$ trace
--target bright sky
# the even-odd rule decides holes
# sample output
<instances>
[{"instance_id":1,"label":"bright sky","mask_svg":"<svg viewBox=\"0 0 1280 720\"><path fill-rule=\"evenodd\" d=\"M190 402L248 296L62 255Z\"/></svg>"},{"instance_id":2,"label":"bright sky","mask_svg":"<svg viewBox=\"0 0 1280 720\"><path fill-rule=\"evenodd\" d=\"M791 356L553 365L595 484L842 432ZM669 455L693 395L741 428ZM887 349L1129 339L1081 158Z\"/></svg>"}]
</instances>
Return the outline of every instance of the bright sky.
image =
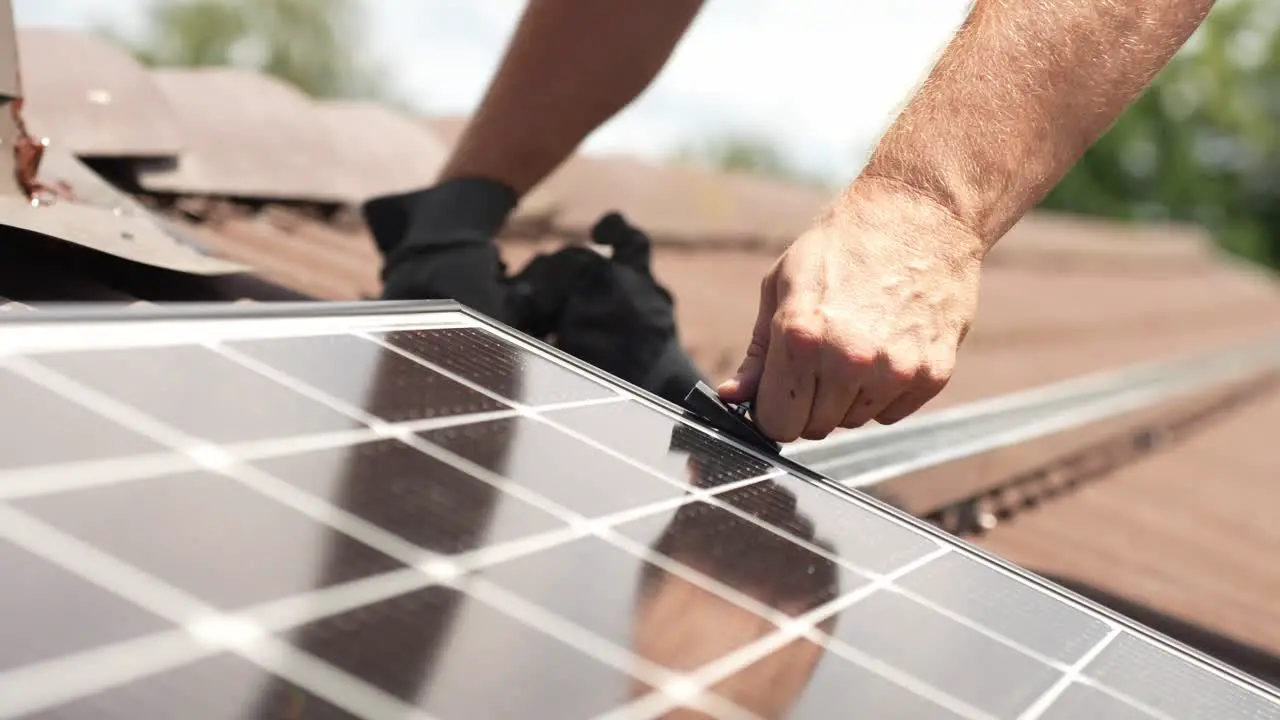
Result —
<instances>
[{"instance_id":1,"label":"bright sky","mask_svg":"<svg viewBox=\"0 0 1280 720\"><path fill-rule=\"evenodd\" d=\"M650 92L588 140L587 151L622 151L647 155L666 154L687 143L728 130L742 130L774 140L802 166L837 179L850 177L875 139L928 69L967 11L968 0L708 0L702 15ZM443 113L463 113L475 106L518 18L522 0L364 0L373 16L373 46L401 75L393 79L403 95L426 110ZM85 27L103 20L138 28L147 0L15 0L19 24Z\"/></svg>"}]
</instances>

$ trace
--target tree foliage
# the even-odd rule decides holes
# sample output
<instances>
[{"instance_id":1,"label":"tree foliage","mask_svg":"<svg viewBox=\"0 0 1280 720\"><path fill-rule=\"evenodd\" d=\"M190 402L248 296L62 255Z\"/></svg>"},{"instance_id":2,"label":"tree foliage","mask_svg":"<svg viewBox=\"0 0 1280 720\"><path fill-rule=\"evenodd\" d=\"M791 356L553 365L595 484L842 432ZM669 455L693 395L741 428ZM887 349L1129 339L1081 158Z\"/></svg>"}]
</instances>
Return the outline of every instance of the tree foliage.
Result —
<instances>
[{"instance_id":1,"label":"tree foliage","mask_svg":"<svg viewBox=\"0 0 1280 720\"><path fill-rule=\"evenodd\" d=\"M1266 0L1222 0L1190 42L1158 76L1152 86L1083 157L1041 204L1046 208L1126 220L1157 218L1198 223L1211 230L1226 249L1274 267L1280 267L1280 12L1275 4Z\"/></svg>"},{"instance_id":2,"label":"tree foliage","mask_svg":"<svg viewBox=\"0 0 1280 720\"><path fill-rule=\"evenodd\" d=\"M249 67L287 81L316 97L384 97L388 92L379 68L368 64L364 33L364 15L358 0L152 0L147 10L146 33L140 38L121 38L143 62L157 66L195 67L231 65Z\"/></svg>"}]
</instances>

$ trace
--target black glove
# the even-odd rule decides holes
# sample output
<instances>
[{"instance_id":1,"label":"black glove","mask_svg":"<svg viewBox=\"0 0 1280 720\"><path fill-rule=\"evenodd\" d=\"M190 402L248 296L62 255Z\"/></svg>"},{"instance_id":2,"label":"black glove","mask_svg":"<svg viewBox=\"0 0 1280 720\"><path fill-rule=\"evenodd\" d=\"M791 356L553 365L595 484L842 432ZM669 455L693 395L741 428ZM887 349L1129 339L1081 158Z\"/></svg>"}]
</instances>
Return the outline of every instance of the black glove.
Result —
<instances>
[{"instance_id":1,"label":"black glove","mask_svg":"<svg viewBox=\"0 0 1280 720\"><path fill-rule=\"evenodd\" d=\"M517 330L555 344L569 354L678 404L701 377L678 341L671 295L654 280L649 270L650 240L615 213L604 217L591 232L596 242L614 248L611 260L585 247L570 247L534 258L519 275L509 279L494 239L518 203L517 194L507 186L487 179L453 179L424 190L372 199L363 206L364 217L384 258L384 299L452 299Z\"/></svg>"},{"instance_id":2,"label":"black glove","mask_svg":"<svg viewBox=\"0 0 1280 720\"><path fill-rule=\"evenodd\" d=\"M501 183L479 178L451 179L425 190L376 198L364 203L363 215L385 260L383 271L383 300L423 299L453 299L502 323L512 324L515 319L512 294L506 280L506 271L494 239L518 203L517 193Z\"/></svg>"},{"instance_id":3,"label":"black glove","mask_svg":"<svg viewBox=\"0 0 1280 720\"><path fill-rule=\"evenodd\" d=\"M650 271L650 238L628 224L621 215L614 213L606 216L591 230L594 242L613 248L611 259L584 247L572 247L535 258L512 282L514 294L523 310L523 323L540 335L553 336L555 344L565 352L679 405L702 377L678 340L672 295L655 280Z\"/></svg>"}]
</instances>

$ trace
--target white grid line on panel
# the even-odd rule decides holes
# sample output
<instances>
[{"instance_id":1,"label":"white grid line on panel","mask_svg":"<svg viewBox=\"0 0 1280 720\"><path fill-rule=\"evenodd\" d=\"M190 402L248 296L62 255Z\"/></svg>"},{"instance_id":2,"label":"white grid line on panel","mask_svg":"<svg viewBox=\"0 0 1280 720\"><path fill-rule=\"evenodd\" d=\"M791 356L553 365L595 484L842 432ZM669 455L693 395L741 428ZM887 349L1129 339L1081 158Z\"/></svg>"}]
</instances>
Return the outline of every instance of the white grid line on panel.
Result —
<instances>
[{"instance_id":1,"label":"white grid line on panel","mask_svg":"<svg viewBox=\"0 0 1280 720\"><path fill-rule=\"evenodd\" d=\"M598 661L627 674L653 687L663 687L680 681L681 675L651 662L592 633L491 582L478 578L470 578L463 585L469 594L533 628L581 651ZM748 720L756 717L725 699L707 693L682 704L711 712L721 720Z\"/></svg>"},{"instance_id":2,"label":"white grid line on panel","mask_svg":"<svg viewBox=\"0 0 1280 720\"><path fill-rule=\"evenodd\" d=\"M219 346L214 349L225 353L228 358L281 384L302 395L377 429L380 436L394 438L493 486L503 490L572 524L587 521L584 517L460 456L419 437L416 429L410 429L404 424L390 424L299 380L229 348ZM387 351L395 353L430 371L452 380L501 404L513 407L515 416L534 417L545 408L525 405L504 397L394 345L368 335L353 335ZM595 447L681 489L689 489L658 472L641 465L608 447L588 441ZM586 402L558 403L557 408L589 406L626 401L625 397L616 393L611 397Z\"/></svg>"},{"instance_id":3,"label":"white grid line on panel","mask_svg":"<svg viewBox=\"0 0 1280 720\"><path fill-rule=\"evenodd\" d=\"M681 481L668 475L660 470L628 456L613 448L585 434L575 430L543 414L533 414L532 418L556 429L633 467L683 489L691 487L690 483ZM777 477L786 473L776 468L766 474L765 477Z\"/></svg>"},{"instance_id":4,"label":"white grid line on panel","mask_svg":"<svg viewBox=\"0 0 1280 720\"><path fill-rule=\"evenodd\" d=\"M66 491L108 485L161 476L201 470L201 466L184 454L157 453L117 460L91 461L0 472L0 501L60 493Z\"/></svg>"},{"instance_id":5,"label":"white grid line on panel","mask_svg":"<svg viewBox=\"0 0 1280 720\"><path fill-rule=\"evenodd\" d=\"M598 521L593 521L541 498L541 496L516 486L521 492L546 504L548 511L554 512L573 526L643 560L676 574L702 588L755 612L759 612L760 604L741 593L707 576L687 568L618 535ZM503 489L512 490L511 484L490 471L462 457L417 438L402 438L403 441L444 462L451 464L456 468ZM710 492L699 494L692 492L684 497L674 499L684 501L673 504L672 508L710 498ZM635 511L625 511L614 516L615 521L622 522ZM776 611L765 610L767 618L779 616ZM749 482L759 482L755 479Z\"/></svg>"},{"instance_id":6,"label":"white grid line on panel","mask_svg":"<svg viewBox=\"0 0 1280 720\"><path fill-rule=\"evenodd\" d=\"M506 343L520 348L528 352L550 361L560 366L568 368L576 374L583 375L582 371L569 367L563 360L548 353L546 349L533 342L514 334L499 333L487 325L481 324L476 328ZM684 422L682 418L667 407L640 394L627 390L625 393L631 400L676 422ZM731 445L747 447L735 438L729 438L695 425L687 425L707 438Z\"/></svg>"},{"instance_id":7,"label":"white grid line on panel","mask_svg":"<svg viewBox=\"0 0 1280 720\"><path fill-rule=\"evenodd\" d=\"M683 566L608 530L623 521L607 523L597 521L587 521L592 533L664 569L687 579L777 623L784 623L790 620L785 614L766 606L736 590L694 571L687 571ZM551 409L547 407L534 408L517 403L379 338L366 335L357 335L456 381L499 402L515 405L518 413L543 422L636 468L674 484L678 484L664 473L619 452L613 448L541 414ZM772 533L870 579L877 580L883 576L808 542L790 535L729 503L712 496L705 496L701 500L733 514ZM937 604L895 586L894 591L908 594L923 605L1029 657L1064 672L1065 666L968 619L946 610ZM512 484L499 476L439 447L440 454L429 453L467 473L510 491ZM322 393L299 383L294 389L342 411L341 403L336 403ZM555 508L555 514L574 523L584 522L575 513ZM659 504L633 511L638 518L654 514ZM673 508L692 503L694 499L684 498L670 504ZM786 474L776 469L762 480ZM728 487L715 488L715 495L731 491ZM560 365L557 360L538 353L550 361ZM861 507L863 511L875 513L873 508ZM1076 608L1093 616L1097 615L1083 608ZM530 496L541 501L542 497L530 492ZM753 479L744 484L753 484L763 479ZM412 444L418 448L419 440L414 437ZM496 476L492 481L484 477L492 474ZM495 333L488 333L501 340L505 339ZM617 399L625 401L626 397L620 395ZM930 538L937 545L941 546L936 539ZM1099 618L1111 625L1107 618ZM468 467L460 467L459 461Z\"/></svg>"},{"instance_id":8,"label":"white grid line on panel","mask_svg":"<svg viewBox=\"0 0 1280 720\"><path fill-rule=\"evenodd\" d=\"M444 567L452 567L452 561L441 555L419 547L382 528L319 498L277 479L265 472L239 462L221 449L201 443L129 406L55 373L25 361L19 361L15 363L18 371L54 390L181 452L185 452L202 465L316 521L336 532L349 536L433 577ZM507 483L506 492L531 503L567 522L581 522L585 519L523 488ZM475 471L484 469L464 467L457 460L428 453L482 481L501 489L503 485ZM410 433L396 432L400 441L419 450L435 448Z\"/></svg>"},{"instance_id":9,"label":"white grid line on panel","mask_svg":"<svg viewBox=\"0 0 1280 720\"><path fill-rule=\"evenodd\" d=\"M950 548L940 547L937 551L914 561L839 598L834 601L788 621L779 630L729 654L675 681L676 689L667 689L652 693L622 708L610 717L619 720L658 717L675 709L679 704L678 698L710 691L713 686L794 641L804 638L822 622L854 605L887 586L895 580L950 552ZM876 668L863 668L874 673Z\"/></svg>"},{"instance_id":10,"label":"white grid line on panel","mask_svg":"<svg viewBox=\"0 0 1280 720\"><path fill-rule=\"evenodd\" d=\"M240 465L222 450L193 441L184 434L125 405L49 370L21 362L29 378L57 391L161 442L180 448L200 459L202 465L215 465L218 472L337 531L352 537L427 574L432 580L461 571L448 559L421 549L367 522L253 468ZM489 471L415 437L400 436L401 441L423 450L480 480L494 482ZM597 530L598 523L594 523L529 492L531 499L562 518ZM685 578L711 591L732 592L730 588L706 587L714 581L680 567ZM689 487L690 495L675 500L687 502L707 499L716 491L726 491L726 487L699 490ZM649 560L676 566L646 550ZM741 487L761 480L757 478L733 484ZM635 515L636 511L625 511L618 520ZM512 488L511 483L503 482L498 487Z\"/></svg>"},{"instance_id":11,"label":"white grid line on panel","mask_svg":"<svg viewBox=\"0 0 1280 720\"><path fill-rule=\"evenodd\" d=\"M285 631L439 584L415 568L408 568L265 602L240 611L215 614L207 613L180 629L170 630L62 656L49 661L0 673L0 718L14 717L38 708L66 702L165 672L228 650L227 644L218 641L219 630L228 630L251 636ZM149 607L131 597L126 598L143 607ZM7 510L0 504L0 514Z\"/></svg>"},{"instance_id":12,"label":"white grid line on panel","mask_svg":"<svg viewBox=\"0 0 1280 720\"><path fill-rule=\"evenodd\" d=\"M1037 720L1062 694L1081 674L1084 668L1095 658L1114 640L1121 634L1120 629L1113 627L1104 638L1087 651L1083 656L1069 666L1058 680L1020 715L1018 720Z\"/></svg>"},{"instance_id":13,"label":"white grid line on panel","mask_svg":"<svg viewBox=\"0 0 1280 720\"><path fill-rule=\"evenodd\" d=\"M219 473L311 518L334 530L354 538L433 577L444 567L453 567L453 560L418 547L381 528L252 467L241 464L222 450L204 445L126 405L43 368L35 370L23 361L21 367L34 380L125 424L161 442L197 455L202 465L216 464ZM400 441L499 489L539 507L560 519L587 532L599 530L604 523L613 524L693 502L710 500L713 495L760 482L763 478L754 478L715 488L705 489L683 486L690 494L644 508L622 511L603 521L593 521L521 487L468 460L393 426ZM688 579L714 592L733 592L717 583L713 589L700 574L689 572ZM642 557L656 564L672 564L645 548ZM308 391L307 396L317 400L328 400L322 393ZM523 554L514 540L508 553Z\"/></svg>"},{"instance_id":14,"label":"white grid line on panel","mask_svg":"<svg viewBox=\"0 0 1280 720\"><path fill-rule=\"evenodd\" d=\"M1124 615L1118 620L1077 599L1068 593L1050 591L993 560L971 544L957 541L954 546L957 553L987 568L994 570L1017 583L1030 588L1035 592L1049 597L1057 602L1082 612L1114 628L1120 628L1130 635L1191 666L1204 671L1258 698L1280 707L1280 701L1274 696L1259 690L1210 662L1206 662L1193 653L1183 652L1177 644L1172 648L1156 641L1144 631L1133 629L1142 625L1126 625ZM1151 714L1150 709L1140 703L1126 699L1116 691L1108 689L1109 694ZM1082 675L1079 681L1103 689L1107 688Z\"/></svg>"},{"instance_id":15,"label":"white grid line on panel","mask_svg":"<svg viewBox=\"0 0 1280 720\"><path fill-rule=\"evenodd\" d=\"M704 693L684 703L685 707L701 712L716 720L768 720L762 716L752 713L717 695L709 693Z\"/></svg>"},{"instance_id":16,"label":"white grid line on panel","mask_svg":"<svg viewBox=\"0 0 1280 720\"><path fill-rule=\"evenodd\" d=\"M826 644L827 651L856 664L933 703L967 720L996 720L993 716L945 692L923 683L908 673L899 669L848 644L832 638ZM808 639L816 641L822 638L811 637Z\"/></svg>"},{"instance_id":17,"label":"white grid line on panel","mask_svg":"<svg viewBox=\"0 0 1280 720\"><path fill-rule=\"evenodd\" d=\"M266 636L236 649L238 653L278 676L366 720L433 720L430 715L405 703L398 698L275 637Z\"/></svg>"},{"instance_id":18,"label":"white grid line on panel","mask_svg":"<svg viewBox=\"0 0 1280 720\"><path fill-rule=\"evenodd\" d=\"M666 572L689 582L751 612L776 625L781 626L793 619L785 613L758 600L723 582L680 563L613 531L607 530L596 535L601 539L635 557L659 568Z\"/></svg>"},{"instance_id":19,"label":"white grid line on panel","mask_svg":"<svg viewBox=\"0 0 1280 720\"><path fill-rule=\"evenodd\" d=\"M730 513L750 523L762 528L768 532L802 547L817 555L833 562L869 579L878 579L882 574L859 565L848 559L821 547L815 543L790 534L785 531L718 497L708 499L708 504ZM934 541L935 547L943 547L940 543Z\"/></svg>"},{"instance_id":20,"label":"white grid line on panel","mask_svg":"<svg viewBox=\"0 0 1280 720\"><path fill-rule=\"evenodd\" d=\"M356 335L362 337L404 357L434 372L438 373L490 398L517 408L521 415L547 424L566 434L631 466L681 489L687 489L689 485L671 477L665 473L638 461L605 444L575 431L547 417L543 413L561 409L571 409L567 407L529 406L505 397L439 365L371 335ZM624 402L634 400L611 388L607 388ZM553 361L558 366L562 366L560 362ZM495 334L494 338L503 339ZM575 377L585 377L576 374Z\"/></svg>"},{"instance_id":21,"label":"white grid line on panel","mask_svg":"<svg viewBox=\"0 0 1280 720\"><path fill-rule=\"evenodd\" d=\"M427 568L449 562L438 554L422 549L371 523L237 460L220 448L203 443L121 402L24 359L16 358L7 363L10 369L153 439L188 455L200 465L245 485L251 489L317 521L326 527L354 538L410 566ZM494 482L492 475L479 466L462 467L463 458L440 457L435 448L411 433L397 430L394 434L403 443L437 458L474 477L540 508L569 523L582 522L586 519L509 482Z\"/></svg>"},{"instance_id":22,"label":"white grid line on panel","mask_svg":"<svg viewBox=\"0 0 1280 720\"><path fill-rule=\"evenodd\" d=\"M200 643L189 633L179 628L151 635L65 655L39 664L20 668L0 674L0 719L8 720L48 707L66 703L174 669L220 653L218 648Z\"/></svg>"},{"instance_id":23,"label":"white grid line on panel","mask_svg":"<svg viewBox=\"0 0 1280 720\"><path fill-rule=\"evenodd\" d=\"M209 458L225 455L222 450L206 442L195 440L129 405L41 365L27 358L14 357L1 361L4 367L95 412L168 447L204 465Z\"/></svg>"},{"instance_id":24,"label":"white grid line on panel","mask_svg":"<svg viewBox=\"0 0 1280 720\"><path fill-rule=\"evenodd\" d=\"M1071 666L1041 653L988 628L973 620L953 611L914 591L895 585L890 590L928 609L933 612L999 643L1015 651L1063 673L1069 672Z\"/></svg>"},{"instance_id":25,"label":"white grid line on panel","mask_svg":"<svg viewBox=\"0 0 1280 720\"><path fill-rule=\"evenodd\" d=\"M1093 688L1113 698L1138 710L1156 720L1179 720L1125 693L1082 674L1076 678L1076 683Z\"/></svg>"},{"instance_id":26,"label":"white grid line on panel","mask_svg":"<svg viewBox=\"0 0 1280 720\"><path fill-rule=\"evenodd\" d=\"M1197 657L1192 664L1222 679L1256 697L1261 697L1269 700L1278 707L1280 707L1280 696L1264 694L1257 689L1246 684L1239 679L1223 671L1219 667L1202 662ZM1145 644L1173 657L1187 661L1185 657L1177 653L1171 651L1168 647L1157 642L1151 637L1145 634L1135 631L1131 628L1125 628L1125 634L1136 639ZM1082 680L1093 681L1086 675L1082 675Z\"/></svg>"},{"instance_id":27,"label":"white grid line on panel","mask_svg":"<svg viewBox=\"0 0 1280 720\"><path fill-rule=\"evenodd\" d=\"M334 670L321 674L313 663L303 666L299 651L278 647L285 643L268 636L264 629L242 618L232 617L126 563L10 507L0 505L0 534L24 549L179 625L201 644L214 650L234 652L257 664L268 672L291 681L300 687L339 706L373 720L404 718L412 709L395 701L395 706L384 701L371 686L360 690L361 681ZM55 698L46 693L35 708L29 695L26 709L9 708L5 697L0 695L0 718L77 699L73 697ZM98 676L90 687L77 687L76 692L93 691L105 678ZM316 684L317 677L323 677L324 683ZM128 680L117 675L114 680Z\"/></svg>"},{"instance_id":28,"label":"white grid line on panel","mask_svg":"<svg viewBox=\"0 0 1280 720\"><path fill-rule=\"evenodd\" d=\"M287 631L312 622L326 619L445 583L452 578L443 572L437 578L415 567L411 567L326 587L310 590L280 599L264 602L234 614L271 632Z\"/></svg>"},{"instance_id":29,"label":"white grid line on panel","mask_svg":"<svg viewBox=\"0 0 1280 720\"><path fill-rule=\"evenodd\" d=\"M207 342L204 347L298 394L320 403L358 421L371 428L379 435L387 437L391 432L392 423L376 416L362 408L351 404L284 372L224 344L215 342ZM511 403L499 401L505 407Z\"/></svg>"},{"instance_id":30,"label":"white grid line on panel","mask_svg":"<svg viewBox=\"0 0 1280 720\"><path fill-rule=\"evenodd\" d=\"M282 337L306 337L337 334L351 334L353 328L386 331L421 331L443 329L468 329L485 327L476 320L459 311L427 310L420 313L393 315L257 318L175 319L155 320L143 318L47 323L4 327L0 337L0 357L22 354L33 355L63 351L98 350L199 344L212 339L270 339Z\"/></svg>"},{"instance_id":31,"label":"white grid line on panel","mask_svg":"<svg viewBox=\"0 0 1280 720\"><path fill-rule=\"evenodd\" d=\"M569 645L598 661L655 687L673 680L675 674L640 657L627 649L621 648L572 622L483 578L471 577L459 584L469 595L495 608L543 634Z\"/></svg>"},{"instance_id":32,"label":"white grid line on panel","mask_svg":"<svg viewBox=\"0 0 1280 720\"><path fill-rule=\"evenodd\" d=\"M423 358L369 334L355 333L357 337L368 339L429 369L464 385L497 401L513 405L528 417L544 423L633 467L683 489L690 488L688 484L629 456L608 445L575 430L547 416L546 413L573 408L566 404L537 406L528 406L507 398ZM642 398L621 392L566 366L561 360L550 356L529 344L497 334L482 325L477 329L502 342L521 348L562 368L613 392L624 402L639 402ZM670 414L663 409L645 402L642 406L650 410L663 410L662 415L672 422L702 433L710 441L729 445L725 440ZM786 473L776 468L764 477L776 477Z\"/></svg>"},{"instance_id":33,"label":"white grid line on panel","mask_svg":"<svg viewBox=\"0 0 1280 720\"><path fill-rule=\"evenodd\" d=\"M353 332L352 335L376 344L389 351L408 359L417 364L430 369L492 399L526 412L531 412L537 408L512 398L507 398L498 393L445 368L436 363L414 354L412 351L400 347L369 332ZM589 381L597 387L615 396L626 397L616 389L579 373L570 371L574 377ZM501 341L506 341L506 339L489 331L490 336ZM563 362L553 361L554 366L564 368ZM485 330L478 326L476 330Z\"/></svg>"},{"instance_id":34,"label":"white grid line on panel","mask_svg":"<svg viewBox=\"0 0 1280 720\"><path fill-rule=\"evenodd\" d=\"M207 469L206 464L193 462L187 452L158 452L128 457L63 463L0 471L0 500L30 497L144 479L171 474ZM383 430L364 428L258 441L235 442L217 446L223 454L245 462L325 450L348 448L394 437L401 433L415 433L524 416L518 410L507 410L387 424ZM619 397L566 402L545 406L539 411L550 411L624 402L627 398Z\"/></svg>"}]
</instances>

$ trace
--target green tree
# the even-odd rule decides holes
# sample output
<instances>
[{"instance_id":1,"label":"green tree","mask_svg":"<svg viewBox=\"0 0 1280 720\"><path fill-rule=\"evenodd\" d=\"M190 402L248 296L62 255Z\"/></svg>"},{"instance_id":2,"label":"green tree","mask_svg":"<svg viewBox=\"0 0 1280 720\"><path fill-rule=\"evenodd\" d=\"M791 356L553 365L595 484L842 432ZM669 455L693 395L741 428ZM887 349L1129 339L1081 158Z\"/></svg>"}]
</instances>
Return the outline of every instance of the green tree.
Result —
<instances>
[{"instance_id":1,"label":"green tree","mask_svg":"<svg viewBox=\"0 0 1280 720\"><path fill-rule=\"evenodd\" d=\"M348 97L385 98L389 94L379 67L369 64L365 40L365 18L358 0L152 0L147 10L146 33L140 38L124 38L118 33L110 33L130 47L143 62L156 66L196 67L233 65L251 68L283 79L318 98Z\"/></svg>"},{"instance_id":2,"label":"green tree","mask_svg":"<svg viewBox=\"0 0 1280 720\"><path fill-rule=\"evenodd\" d=\"M1267 0L1221 0L1185 49L1159 74L1152 85L1046 197L1042 207L1125 220L1156 218L1200 223L1211 231L1225 249L1274 267L1280 267L1280 105L1280 10Z\"/></svg>"}]
</instances>

